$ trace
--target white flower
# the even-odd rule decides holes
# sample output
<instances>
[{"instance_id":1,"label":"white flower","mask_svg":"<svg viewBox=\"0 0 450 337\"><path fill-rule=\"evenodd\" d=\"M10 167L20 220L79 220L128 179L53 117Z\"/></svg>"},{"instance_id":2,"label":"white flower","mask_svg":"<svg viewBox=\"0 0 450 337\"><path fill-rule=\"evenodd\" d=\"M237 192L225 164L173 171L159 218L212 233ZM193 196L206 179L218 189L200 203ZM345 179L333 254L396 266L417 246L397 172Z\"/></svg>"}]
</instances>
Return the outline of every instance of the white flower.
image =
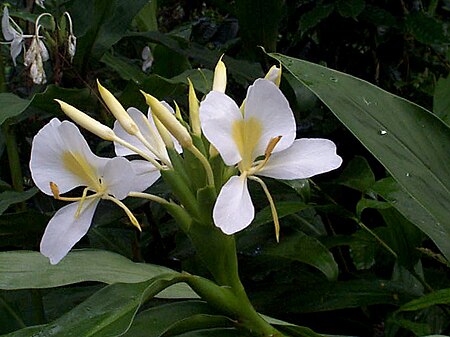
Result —
<instances>
[{"instance_id":1,"label":"white flower","mask_svg":"<svg viewBox=\"0 0 450 337\"><path fill-rule=\"evenodd\" d=\"M25 49L24 44L24 36L22 31L18 25L13 21L9 15L9 11L7 6L3 7L2 23L1 21L3 35L6 41L10 41L11 45L10 50L10 54L13 61L14 66L16 66L16 58L20 55L21 51ZM14 27L11 25L13 23Z\"/></svg>"},{"instance_id":2,"label":"white flower","mask_svg":"<svg viewBox=\"0 0 450 337\"><path fill-rule=\"evenodd\" d=\"M254 218L254 207L247 186L247 178L257 180L263 187L271 203L273 213L276 212L267 189L262 181L254 175L264 176L279 179L303 179L338 168L343 160L336 154L336 146L332 141L324 139L299 139L295 140L296 130L295 120L287 100L278 88L272 81L265 79L258 79L248 89L242 111L234 101L224 93L217 91L211 91L200 105L200 119L204 135L218 151L227 166L237 165L240 172L240 176L233 176L225 183L220 192L213 210L214 224L227 234L233 234L247 227Z\"/></svg>"},{"instance_id":3,"label":"white flower","mask_svg":"<svg viewBox=\"0 0 450 337\"><path fill-rule=\"evenodd\" d=\"M148 114L147 118L141 111L133 107L129 107L126 111L138 127L144 138L153 148L153 152L136 137L127 132L117 120L114 124L114 133L119 137L143 152L150 157L159 160L164 163L170 163L170 159L167 152L166 145L156 125L150 108L148 110ZM133 165L136 165L136 170L142 173L142 179L149 179L155 181L159 178L160 174L158 169L149 162L140 160L138 161L132 161ZM126 156L136 154L135 152L115 142L115 151L118 156ZM176 139L172 136L170 136L175 149L178 153L182 153L182 148ZM174 113L173 109L164 101L161 103L172 113Z\"/></svg>"},{"instance_id":4,"label":"white flower","mask_svg":"<svg viewBox=\"0 0 450 337\"><path fill-rule=\"evenodd\" d=\"M45 8L44 3L45 0L35 0L35 4L41 7L41 8Z\"/></svg>"},{"instance_id":5,"label":"white flower","mask_svg":"<svg viewBox=\"0 0 450 337\"><path fill-rule=\"evenodd\" d=\"M39 36L35 35L32 40L31 44L28 50L26 51L24 65L30 67L30 76L35 84L46 84L46 76L44 68L43 63L49 59L49 54L47 49Z\"/></svg>"},{"instance_id":6,"label":"white flower","mask_svg":"<svg viewBox=\"0 0 450 337\"><path fill-rule=\"evenodd\" d=\"M146 72L147 70L151 68L154 60L151 50L148 46L145 46L142 51L141 55L143 62L142 67L142 71Z\"/></svg>"},{"instance_id":7,"label":"white flower","mask_svg":"<svg viewBox=\"0 0 450 337\"><path fill-rule=\"evenodd\" d=\"M58 210L48 224L40 245L41 253L49 258L52 264L58 263L68 252L88 231L96 208L101 199L111 200L125 210L133 224L139 228L139 224L132 214L120 200L124 199L135 186L136 180L142 181L137 178L130 162L124 158L101 158L92 153L87 143L76 126L67 120L62 122L54 118L40 130L33 140L32 146L30 166L32 177L37 187L47 195L53 195L56 199L74 202ZM59 196L77 187L85 187L81 197L65 197ZM139 191L147 188L149 184L144 184Z\"/></svg>"}]
</instances>

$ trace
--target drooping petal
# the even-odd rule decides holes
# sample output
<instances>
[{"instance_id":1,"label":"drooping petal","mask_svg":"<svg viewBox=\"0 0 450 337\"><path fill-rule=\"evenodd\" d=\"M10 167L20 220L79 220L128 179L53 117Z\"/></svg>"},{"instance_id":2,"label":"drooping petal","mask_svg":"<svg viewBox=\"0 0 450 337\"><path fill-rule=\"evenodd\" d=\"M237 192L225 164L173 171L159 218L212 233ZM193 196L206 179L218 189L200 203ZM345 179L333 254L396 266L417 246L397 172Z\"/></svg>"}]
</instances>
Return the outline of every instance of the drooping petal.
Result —
<instances>
[{"instance_id":1,"label":"drooping petal","mask_svg":"<svg viewBox=\"0 0 450 337\"><path fill-rule=\"evenodd\" d=\"M253 119L260 121L262 128L260 139L254 150L254 158L260 155L263 155L270 140L276 137L283 136L276 146L273 152L279 152L289 147L295 139L296 133L296 129L295 118L287 100L278 87L271 81L264 79L257 79L248 89L245 105L244 116L247 121Z\"/></svg>"},{"instance_id":2,"label":"drooping petal","mask_svg":"<svg viewBox=\"0 0 450 337\"><path fill-rule=\"evenodd\" d=\"M213 210L213 217L215 225L221 229L226 234L231 235L247 227L254 218L254 207L247 186L247 179L239 176L232 176L225 184L220 191Z\"/></svg>"},{"instance_id":3,"label":"drooping petal","mask_svg":"<svg viewBox=\"0 0 450 337\"><path fill-rule=\"evenodd\" d=\"M132 185L134 184L135 176L134 171L129 161L122 157L116 157L108 160L101 173L104 185L106 186L108 193L113 195L116 198L120 200L126 198L128 194L131 190Z\"/></svg>"},{"instance_id":4,"label":"drooping petal","mask_svg":"<svg viewBox=\"0 0 450 337\"><path fill-rule=\"evenodd\" d=\"M287 179L287 180L308 178L319 174L333 170L339 167L342 162L342 158L336 154L336 146L332 141L325 139L304 139L295 140L291 147L283 151L275 153L272 155L266 165L256 174L277 179Z\"/></svg>"},{"instance_id":5,"label":"drooping petal","mask_svg":"<svg viewBox=\"0 0 450 337\"><path fill-rule=\"evenodd\" d=\"M16 34L15 30L11 27L10 21L9 10L7 6L3 6L3 13L1 23L2 27L2 31L4 38L6 41L10 41L14 39L16 35Z\"/></svg>"},{"instance_id":6,"label":"drooping petal","mask_svg":"<svg viewBox=\"0 0 450 337\"><path fill-rule=\"evenodd\" d=\"M20 54L22 50L24 47L24 42L22 37L20 36L16 36L18 37L14 38L11 44L10 50L10 54L13 61L14 66L17 66L16 59Z\"/></svg>"},{"instance_id":7,"label":"drooping petal","mask_svg":"<svg viewBox=\"0 0 450 337\"><path fill-rule=\"evenodd\" d=\"M89 186L96 185L100 176L99 171L106 163L108 159L98 157L92 153L86 141L81 134L79 130L73 123L66 121L60 122L56 117L40 130L33 140L31 153L30 168L32 177L37 187L46 194L51 195L50 182L54 182L58 186L60 193L65 193L78 186Z\"/></svg>"},{"instance_id":8,"label":"drooping petal","mask_svg":"<svg viewBox=\"0 0 450 337\"><path fill-rule=\"evenodd\" d=\"M143 114L144 113L133 107L131 107L126 110L130 116L137 125L139 129L145 138L152 144L154 144L154 137L147 125L144 119L148 118ZM136 137L131 135L125 131L118 121L115 121L113 130L116 135L142 151L150 156L150 157L155 158L155 155L142 144ZM135 154L133 151L119 144L114 143L115 147L115 151L118 156L125 156Z\"/></svg>"},{"instance_id":9,"label":"drooping petal","mask_svg":"<svg viewBox=\"0 0 450 337\"><path fill-rule=\"evenodd\" d=\"M81 212L77 218L74 218L79 206L79 202L72 203L58 210L48 224L45 231L40 244L40 250L43 255L49 258L51 264L57 264L70 250L87 232L91 224L94 213L100 199L90 199L84 201Z\"/></svg>"},{"instance_id":10,"label":"drooping petal","mask_svg":"<svg viewBox=\"0 0 450 337\"><path fill-rule=\"evenodd\" d=\"M199 110L202 129L205 136L208 140L218 151L227 165L233 165L239 162L242 159L237 146L233 139L233 125L237 122L242 121L243 118L239 108L235 102L229 97L223 93L215 91L211 91L201 103Z\"/></svg>"},{"instance_id":11,"label":"drooping petal","mask_svg":"<svg viewBox=\"0 0 450 337\"><path fill-rule=\"evenodd\" d=\"M149 162L144 160L134 160L130 162L130 163L136 175L131 188L131 191L140 192L145 190L154 184L160 177L160 173L158 169Z\"/></svg>"}]
</instances>

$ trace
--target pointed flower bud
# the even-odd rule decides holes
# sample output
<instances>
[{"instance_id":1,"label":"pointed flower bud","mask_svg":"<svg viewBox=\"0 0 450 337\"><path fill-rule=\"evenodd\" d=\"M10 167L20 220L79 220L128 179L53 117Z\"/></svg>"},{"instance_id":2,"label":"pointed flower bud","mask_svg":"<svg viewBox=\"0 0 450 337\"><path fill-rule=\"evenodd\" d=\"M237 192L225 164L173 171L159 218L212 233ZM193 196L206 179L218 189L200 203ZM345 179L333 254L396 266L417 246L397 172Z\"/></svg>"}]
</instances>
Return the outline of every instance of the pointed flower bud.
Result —
<instances>
[{"instance_id":1,"label":"pointed flower bud","mask_svg":"<svg viewBox=\"0 0 450 337\"><path fill-rule=\"evenodd\" d=\"M183 148L191 148L193 145L192 139L188 131L166 107L158 100L154 97L142 91L143 94L149 107L151 108L152 112L167 129L178 141Z\"/></svg>"},{"instance_id":2,"label":"pointed flower bud","mask_svg":"<svg viewBox=\"0 0 450 337\"><path fill-rule=\"evenodd\" d=\"M194 87L190 79L188 77L189 87L189 115L191 128L194 135L199 136L201 135L201 128L199 114L199 102L196 95Z\"/></svg>"},{"instance_id":3,"label":"pointed flower bud","mask_svg":"<svg viewBox=\"0 0 450 337\"><path fill-rule=\"evenodd\" d=\"M136 135L139 131L139 129L135 122L125 110L119 101L115 98L113 94L101 85L97 79L98 89L100 94L103 100L111 112L118 121L125 131L131 135Z\"/></svg>"},{"instance_id":4,"label":"pointed flower bud","mask_svg":"<svg viewBox=\"0 0 450 337\"><path fill-rule=\"evenodd\" d=\"M112 129L92 118L83 112L68 104L60 100L56 99L54 100L60 104L61 108L66 115L82 127L103 139L109 141L113 141L116 137Z\"/></svg>"},{"instance_id":5,"label":"pointed flower bud","mask_svg":"<svg viewBox=\"0 0 450 337\"><path fill-rule=\"evenodd\" d=\"M215 67L213 83L213 90L216 91L220 92L225 93L225 91L227 83L226 66L225 65L222 61L222 56L217 63L216 67Z\"/></svg>"},{"instance_id":6,"label":"pointed flower bud","mask_svg":"<svg viewBox=\"0 0 450 337\"><path fill-rule=\"evenodd\" d=\"M269 80L279 87L281 82L281 76L282 72L281 67L282 66L278 67L274 65L270 68L265 77L265 79L267 79Z\"/></svg>"},{"instance_id":7,"label":"pointed flower bud","mask_svg":"<svg viewBox=\"0 0 450 337\"><path fill-rule=\"evenodd\" d=\"M167 129L161 122L157 117L156 115L152 113L152 117L159 134L160 134L161 138L163 141L165 146L170 149L174 149L175 148L173 140L171 135Z\"/></svg>"}]
</instances>

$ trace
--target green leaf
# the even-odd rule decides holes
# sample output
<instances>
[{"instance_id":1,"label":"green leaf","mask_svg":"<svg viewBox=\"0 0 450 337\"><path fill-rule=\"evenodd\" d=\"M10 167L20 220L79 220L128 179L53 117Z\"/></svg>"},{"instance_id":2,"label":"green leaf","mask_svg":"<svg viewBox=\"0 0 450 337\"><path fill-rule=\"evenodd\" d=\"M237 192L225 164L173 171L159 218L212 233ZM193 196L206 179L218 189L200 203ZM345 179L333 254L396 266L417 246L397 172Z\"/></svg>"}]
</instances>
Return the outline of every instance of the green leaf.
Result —
<instances>
[{"instance_id":1,"label":"green leaf","mask_svg":"<svg viewBox=\"0 0 450 337\"><path fill-rule=\"evenodd\" d=\"M100 290L76 307L56 320L40 328L38 333L33 336L52 337L107 337L120 336L127 331L137 311L143 302L159 293L161 290L178 281L179 273L172 273L171 275L161 276L145 282L129 284L120 283L107 286ZM29 337L29 330L25 329L15 333L14 336L21 337Z\"/></svg>"},{"instance_id":2,"label":"green leaf","mask_svg":"<svg viewBox=\"0 0 450 337\"><path fill-rule=\"evenodd\" d=\"M279 219L281 219L292 214L294 214L303 210L311 207L311 205L308 205L302 202L294 201L280 201L275 204L277 211ZM252 223L252 228L274 222L273 221L272 213L269 205L257 213Z\"/></svg>"},{"instance_id":3,"label":"green leaf","mask_svg":"<svg viewBox=\"0 0 450 337\"><path fill-rule=\"evenodd\" d=\"M419 42L426 44L435 44L448 43L450 38L446 35L445 28L445 24L432 17L428 16L422 12L413 12L406 17L405 23L408 30Z\"/></svg>"},{"instance_id":4,"label":"green leaf","mask_svg":"<svg viewBox=\"0 0 450 337\"><path fill-rule=\"evenodd\" d=\"M114 70L125 80L132 80L138 84L143 82L147 77L143 71L135 64L131 63L129 59L124 57L117 56L113 56L110 52L106 52L100 60L102 62Z\"/></svg>"},{"instance_id":5,"label":"green leaf","mask_svg":"<svg viewBox=\"0 0 450 337\"><path fill-rule=\"evenodd\" d=\"M337 279L338 273L338 266L334 259L333 255L329 252L327 248L315 238L308 236L298 231L294 236L283 238L276 244L264 249L262 254L267 255L280 257L305 263L314 267L322 272L329 280L333 280Z\"/></svg>"},{"instance_id":6,"label":"green leaf","mask_svg":"<svg viewBox=\"0 0 450 337\"><path fill-rule=\"evenodd\" d=\"M133 1L121 0L100 0L96 1L84 0L78 0L71 5L68 9L73 19L77 37L77 52L75 58L76 63L81 62L84 69L90 57L99 58L117 42L124 36L134 17L149 0L137 0Z\"/></svg>"},{"instance_id":7,"label":"green leaf","mask_svg":"<svg viewBox=\"0 0 450 337\"><path fill-rule=\"evenodd\" d=\"M32 188L24 192L11 191L7 191L0 193L0 215L4 213L10 206L14 204L23 202L29 199L35 195L38 191L38 189L36 188Z\"/></svg>"},{"instance_id":8,"label":"green leaf","mask_svg":"<svg viewBox=\"0 0 450 337\"><path fill-rule=\"evenodd\" d=\"M348 17L356 18L364 9L365 5L365 1L363 0L339 0L337 3L337 9L340 15L347 18Z\"/></svg>"},{"instance_id":9,"label":"green leaf","mask_svg":"<svg viewBox=\"0 0 450 337\"><path fill-rule=\"evenodd\" d=\"M413 322L409 320L403 319L393 319L389 321L391 322L398 325L403 328L411 331L417 336L423 336L428 335L433 332L431 328L427 323L423 323Z\"/></svg>"},{"instance_id":10,"label":"green leaf","mask_svg":"<svg viewBox=\"0 0 450 337\"><path fill-rule=\"evenodd\" d=\"M126 337L144 336L149 337L158 337L171 326L175 323L192 316L200 313L207 314L212 314L216 313L206 302L194 300L196 301L187 301L171 303L154 307L141 312L137 316L128 332L123 336ZM151 325L152 329L149 329L149 325Z\"/></svg>"},{"instance_id":11,"label":"green leaf","mask_svg":"<svg viewBox=\"0 0 450 337\"><path fill-rule=\"evenodd\" d=\"M361 192L367 191L375 182L375 176L369 164L365 158L361 156L355 156L347 165L339 177L335 182L339 184L343 185Z\"/></svg>"},{"instance_id":12,"label":"green leaf","mask_svg":"<svg viewBox=\"0 0 450 337\"><path fill-rule=\"evenodd\" d=\"M414 311L423 309L427 308L431 306L445 304L450 304L450 288L445 289L441 289L425 295L417 299L411 301L401 306L398 310L398 312L409 311Z\"/></svg>"},{"instance_id":13,"label":"green leaf","mask_svg":"<svg viewBox=\"0 0 450 337\"><path fill-rule=\"evenodd\" d=\"M433 112L438 116L448 125L450 125L450 75L446 78L442 77L437 81L433 98Z\"/></svg>"},{"instance_id":14,"label":"green leaf","mask_svg":"<svg viewBox=\"0 0 450 337\"><path fill-rule=\"evenodd\" d=\"M205 314L197 314L176 322L167 329L164 333L159 336L166 337L177 336L181 334L193 331L206 329L219 328L233 327L234 323L231 319L225 316Z\"/></svg>"},{"instance_id":15,"label":"green leaf","mask_svg":"<svg viewBox=\"0 0 450 337\"><path fill-rule=\"evenodd\" d=\"M357 270L362 270L371 268L375 263L375 258L376 248L378 244L374 237L369 233L365 230L362 229L355 232L352 236L352 240L350 244L350 255Z\"/></svg>"},{"instance_id":16,"label":"green leaf","mask_svg":"<svg viewBox=\"0 0 450 337\"><path fill-rule=\"evenodd\" d=\"M450 242L448 239L450 236L450 228L444 224L439 223L436 218L431 215L429 211L419 204L409 195L405 191L394 179L390 178L379 180L372 188L372 190L389 202L394 207L406 218L420 229L427 235L428 235L441 251L448 261L450 261Z\"/></svg>"},{"instance_id":17,"label":"green leaf","mask_svg":"<svg viewBox=\"0 0 450 337\"><path fill-rule=\"evenodd\" d=\"M333 12L334 8L334 4L318 4L315 8L308 12L302 15L299 21L299 27L303 34L320 23L324 19L328 17Z\"/></svg>"},{"instance_id":18,"label":"green leaf","mask_svg":"<svg viewBox=\"0 0 450 337\"><path fill-rule=\"evenodd\" d=\"M29 100L22 99L15 95L10 93L0 93L0 106L2 106L0 117L0 126L9 118L14 117L20 114L29 106L30 102Z\"/></svg>"},{"instance_id":19,"label":"green leaf","mask_svg":"<svg viewBox=\"0 0 450 337\"><path fill-rule=\"evenodd\" d=\"M424 225L432 228L427 232L438 231L438 225L450 233L450 166L441 164L448 162L448 150L450 142L449 128L437 117L425 109L397 96L391 94L367 82L337 71L305 61L276 54L270 54L276 59L304 85L314 92L361 142L385 167L404 189L410 194L417 204L426 209L437 221ZM444 255L450 258L450 250L443 251Z\"/></svg>"},{"instance_id":20,"label":"green leaf","mask_svg":"<svg viewBox=\"0 0 450 337\"><path fill-rule=\"evenodd\" d=\"M102 282L108 284L117 283L139 283L161 275L175 272L168 268L151 264L135 263L117 254L105 251L81 250L70 252L58 265L51 265L47 258L36 252L24 251L0 252L0 289L8 289L48 288L88 281ZM170 298L197 297L189 287L180 284L173 287L161 296Z\"/></svg>"}]
</instances>

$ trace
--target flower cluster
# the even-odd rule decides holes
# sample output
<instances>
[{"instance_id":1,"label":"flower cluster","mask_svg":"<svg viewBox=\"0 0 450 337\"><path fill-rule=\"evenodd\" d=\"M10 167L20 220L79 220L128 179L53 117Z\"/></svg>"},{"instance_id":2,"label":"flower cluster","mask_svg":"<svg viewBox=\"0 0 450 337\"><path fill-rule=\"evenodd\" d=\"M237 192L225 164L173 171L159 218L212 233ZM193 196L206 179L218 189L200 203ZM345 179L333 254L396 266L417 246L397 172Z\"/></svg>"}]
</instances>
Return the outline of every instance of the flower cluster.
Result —
<instances>
[{"instance_id":1,"label":"flower cluster","mask_svg":"<svg viewBox=\"0 0 450 337\"><path fill-rule=\"evenodd\" d=\"M73 202L57 211L48 225L41 243L41 251L53 263L58 263L87 231L91 223L96 207L101 199L112 201L124 210L133 225L140 229L139 223L122 201L126 197L140 197L177 207L184 212L189 212L195 223L212 223L228 236L248 227L254 218L255 211L247 185L249 180L257 181L262 187L271 206L278 241L279 227L275 204L261 176L279 179L303 179L338 168L343 161L336 153L336 145L328 139L295 139L296 129L294 116L287 100L279 89L281 69L273 66L264 78L258 79L248 88L246 97L240 106L225 93L227 81L225 64L220 59L215 70L212 91L199 103L191 81L189 88L189 122L185 122L178 107L174 110L165 102L161 102L147 93L143 93L149 107L147 116L132 106L127 111L110 92L98 83L99 93L116 120L113 130L66 103L58 101L63 111L79 125L105 140L113 142L117 158L100 158L92 153L77 127L71 122L53 119L34 137L30 167L33 179L40 190L59 199ZM161 176L170 178L169 172L182 178L166 181L181 204L144 192L149 187ZM208 220L200 215L203 205L192 206L196 201L176 194L191 190L193 198L207 187L211 188L214 207L206 210ZM192 166L192 157L196 161L204 174L204 179L191 179L179 163L184 158L191 158L187 167ZM65 197L61 195L77 187L84 187L81 197ZM129 160L123 157L137 154L143 159Z\"/></svg>"},{"instance_id":2,"label":"flower cluster","mask_svg":"<svg viewBox=\"0 0 450 337\"><path fill-rule=\"evenodd\" d=\"M49 61L49 53L44 41L44 37L39 34L42 27L40 21L43 17L48 16L52 17L51 13L44 13L38 16L35 22L35 30L34 35L25 35L19 25L10 17L8 8L5 4L1 22L3 37L10 46L10 53L14 66L17 66L16 58L24 51L24 65L29 68L30 76L34 84L45 84L47 80L44 68L44 62ZM76 48L76 39L72 29L72 21L69 13L65 12L64 15L67 19L69 23L69 33L67 37L67 53L71 62L75 54ZM44 7L44 1L35 1L40 7ZM26 48L26 39L32 39L27 50Z\"/></svg>"}]
</instances>

